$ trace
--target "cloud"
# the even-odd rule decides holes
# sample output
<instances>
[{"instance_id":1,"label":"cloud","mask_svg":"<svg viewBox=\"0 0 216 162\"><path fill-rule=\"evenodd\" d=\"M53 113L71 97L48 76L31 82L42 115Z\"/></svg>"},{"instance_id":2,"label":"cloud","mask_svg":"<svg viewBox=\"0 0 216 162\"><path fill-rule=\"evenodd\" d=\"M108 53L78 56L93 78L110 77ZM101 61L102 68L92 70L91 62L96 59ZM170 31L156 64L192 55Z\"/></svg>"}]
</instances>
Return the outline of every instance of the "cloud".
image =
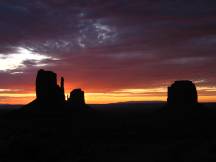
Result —
<instances>
[{"instance_id":1,"label":"cloud","mask_svg":"<svg viewBox=\"0 0 216 162\"><path fill-rule=\"evenodd\" d=\"M2 0L0 3L0 17L1 21L0 40L0 75L2 88L24 88L30 90L34 90L33 86L34 78L38 69L42 67L46 69L56 71L58 74L66 77L67 86L71 88L76 87L82 87L89 92L98 92L98 93L118 91L122 89L135 89L156 88L162 86L167 86L177 79L187 79L195 81L202 80L206 81L201 86L214 86L216 83L216 79L214 75L216 67L215 30L216 25L215 21L216 15L216 2L211 0L177 0L173 1L169 0L160 1L156 0L111 0L107 1L103 0L85 0L81 1L59 0L40 0L34 1L24 0L14 1Z\"/></svg>"},{"instance_id":2,"label":"cloud","mask_svg":"<svg viewBox=\"0 0 216 162\"><path fill-rule=\"evenodd\" d=\"M158 87L160 88L154 88L140 89L124 89L116 91L113 92L117 93L132 93L139 94L152 93L156 93L167 92L167 89L162 87Z\"/></svg>"},{"instance_id":3,"label":"cloud","mask_svg":"<svg viewBox=\"0 0 216 162\"><path fill-rule=\"evenodd\" d=\"M0 93L15 93L21 91L21 89L0 89Z\"/></svg>"},{"instance_id":4,"label":"cloud","mask_svg":"<svg viewBox=\"0 0 216 162\"><path fill-rule=\"evenodd\" d=\"M34 64L37 66L45 65L40 63L44 61L42 60L56 60L56 58L52 58L52 57L36 53L28 49L21 47L17 47L14 53L11 53L6 55L4 54L0 54L0 71L6 71L17 70L21 69L26 68L25 62L28 61L32 61L30 62ZM18 72L12 72L13 74Z\"/></svg>"}]
</instances>

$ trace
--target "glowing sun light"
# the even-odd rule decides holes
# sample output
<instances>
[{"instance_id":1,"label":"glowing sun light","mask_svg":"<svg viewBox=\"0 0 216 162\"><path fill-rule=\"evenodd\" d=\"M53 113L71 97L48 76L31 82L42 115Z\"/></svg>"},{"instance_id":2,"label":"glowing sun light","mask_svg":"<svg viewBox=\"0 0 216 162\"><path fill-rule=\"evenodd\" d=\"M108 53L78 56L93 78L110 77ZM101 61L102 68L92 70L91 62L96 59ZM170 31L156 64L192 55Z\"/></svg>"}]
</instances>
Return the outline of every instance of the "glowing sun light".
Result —
<instances>
[{"instance_id":1,"label":"glowing sun light","mask_svg":"<svg viewBox=\"0 0 216 162\"><path fill-rule=\"evenodd\" d=\"M17 47L15 52L14 53L6 54L0 54L0 71L5 71L14 70L20 68L24 68L25 66L25 61L30 61L32 62L40 65L40 63L44 60L48 59L53 60L57 60L57 59L50 56L43 55L32 51L28 49L21 47ZM44 65L43 63L42 65Z\"/></svg>"}]
</instances>

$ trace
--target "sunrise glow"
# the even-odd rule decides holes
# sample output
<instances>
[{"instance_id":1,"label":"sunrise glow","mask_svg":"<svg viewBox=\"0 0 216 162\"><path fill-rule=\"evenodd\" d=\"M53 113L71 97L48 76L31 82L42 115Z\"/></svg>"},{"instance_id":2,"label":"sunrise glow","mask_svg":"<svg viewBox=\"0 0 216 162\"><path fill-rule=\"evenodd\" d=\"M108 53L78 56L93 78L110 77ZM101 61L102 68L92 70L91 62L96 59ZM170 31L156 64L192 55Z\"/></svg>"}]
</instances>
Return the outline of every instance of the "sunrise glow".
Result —
<instances>
[{"instance_id":1,"label":"sunrise glow","mask_svg":"<svg viewBox=\"0 0 216 162\"><path fill-rule=\"evenodd\" d=\"M141 101L166 101L167 99L167 89L162 87L157 87L159 88L136 89L124 89L116 91L106 93L98 92L86 92L85 95L86 103L91 104L99 104L116 103L121 102L136 101L140 102ZM5 99L0 101L3 104L26 104L30 102L35 99L36 96L34 91L25 93L20 93L19 90L1 89L0 92L0 98L2 97ZM198 87L199 101L200 102L214 102L216 99L216 91L215 87ZM69 95L70 89L66 89L66 95ZM208 92L212 92L209 95Z\"/></svg>"},{"instance_id":2,"label":"sunrise glow","mask_svg":"<svg viewBox=\"0 0 216 162\"><path fill-rule=\"evenodd\" d=\"M35 80L38 70L42 68L46 70L55 72L58 76L58 83L61 76L65 78L65 85L67 94L74 88L82 88L85 92L87 103L107 103L131 101L165 101L167 97L167 87L176 80L190 80L196 84L199 94L199 102L216 102L216 77L215 79L216 61L216 36L214 28L215 24L215 19L213 14L215 10L214 1L200 1L196 3L191 1L136 1L131 2L125 1L105 1L101 3L94 1L75 2L66 0L62 1L54 0L44 1L19 2L13 3L9 1L0 2L1 27L0 34L0 104L6 103L21 104L27 103L31 101L35 98Z\"/></svg>"}]
</instances>

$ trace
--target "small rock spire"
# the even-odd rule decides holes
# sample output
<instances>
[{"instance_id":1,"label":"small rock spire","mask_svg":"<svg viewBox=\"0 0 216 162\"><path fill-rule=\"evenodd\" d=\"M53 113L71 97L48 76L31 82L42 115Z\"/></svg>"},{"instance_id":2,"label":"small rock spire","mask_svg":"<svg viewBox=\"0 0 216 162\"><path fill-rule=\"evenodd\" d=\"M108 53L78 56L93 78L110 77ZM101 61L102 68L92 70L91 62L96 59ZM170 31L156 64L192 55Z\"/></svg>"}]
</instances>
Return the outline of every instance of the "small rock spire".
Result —
<instances>
[{"instance_id":1,"label":"small rock spire","mask_svg":"<svg viewBox=\"0 0 216 162\"><path fill-rule=\"evenodd\" d=\"M61 77L60 87L63 95L64 97L65 100L65 96L64 83L64 77Z\"/></svg>"},{"instance_id":2,"label":"small rock spire","mask_svg":"<svg viewBox=\"0 0 216 162\"><path fill-rule=\"evenodd\" d=\"M61 83L60 84L61 88L63 91L64 93L64 79L65 78L61 77Z\"/></svg>"}]
</instances>

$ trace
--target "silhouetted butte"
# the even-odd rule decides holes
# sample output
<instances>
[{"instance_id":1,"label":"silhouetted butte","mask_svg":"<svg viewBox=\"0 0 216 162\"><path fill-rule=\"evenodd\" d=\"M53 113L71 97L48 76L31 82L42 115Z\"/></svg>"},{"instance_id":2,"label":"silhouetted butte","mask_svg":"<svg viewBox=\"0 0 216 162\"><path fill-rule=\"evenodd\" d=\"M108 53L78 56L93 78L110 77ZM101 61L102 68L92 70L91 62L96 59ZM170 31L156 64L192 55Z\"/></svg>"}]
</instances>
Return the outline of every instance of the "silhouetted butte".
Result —
<instances>
[{"instance_id":1,"label":"silhouetted butte","mask_svg":"<svg viewBox=\"0 0 216 162\"><path fill-rule=\"evenodd\" d=\"M40 69L37 74L36 81L36 99L24 107L24 108L28 108L30 110L35 110L49 111L56 110L61 111L64 109L68 109L81 108L86 106L84 97L84 93L85 92L80 89L76 89L71 92L68 101L65 100L64 87L64 78L62 77L61 76L60 87L57 83L57 74L51 71L46 71L42 69Z\"/></svg>"},{"instance_id":2,"label":"silhouetted butte","mask_svg":"<svg viewBox=\"0 0 216 162\"><path fill-rule=\"evenodd\" d=\"M175 108L180 106L183 107L190 107L194 106L198 104L198 99L196 87L192 81L184 80L179 80L181 81L176 81L169 87L168 88L168 96L167 101L168 105L173 107Z\"/></svg>"},{"instance_id":3,"label":"silhouetted butte","mask_svg":"<svg viewBox=\"0 0 216 162\"><path fill-rule=\"evenodd\" d=\"M61 110L64 106L65 102L64 87L64 80L65 79L61 78L61 85L60 87L57 83L57 74L51 71L46 71L42 69L40 69L37 74L36 79L36 99L30 103L24 106L24 108L28 108L26 109L32 111L36 110L45 111L57 110Z\"/></svg>"},{"instance_id":4,"label":"silhouetted butte","mask_svg":"<svg viewBox=\"0 0 216 162\"><path fill-rule=\"evenodd\" d=\"M84 91L83 91L79 88L77 89L75 89L70 92L70 97L67 99L66 104L67 102L67 107L71 107L72 106L76 108L84 108L86 106L85 102Z\"/></svg>"},{"instance_id":5,"label":"silhouetted butte","mask_svg":"<svg viewBox=\"0 0 216 162\"><path fill-rule=\"evenodd\" d=\"M61 88L57 83L57 74L51 71L46 71L41 69L38 72L36 80L36 100L41 104L45 104L59 106L63 106L65 101L64 88L64 80L62 76L61 78Z\"/></svg>"}]
</instances>

